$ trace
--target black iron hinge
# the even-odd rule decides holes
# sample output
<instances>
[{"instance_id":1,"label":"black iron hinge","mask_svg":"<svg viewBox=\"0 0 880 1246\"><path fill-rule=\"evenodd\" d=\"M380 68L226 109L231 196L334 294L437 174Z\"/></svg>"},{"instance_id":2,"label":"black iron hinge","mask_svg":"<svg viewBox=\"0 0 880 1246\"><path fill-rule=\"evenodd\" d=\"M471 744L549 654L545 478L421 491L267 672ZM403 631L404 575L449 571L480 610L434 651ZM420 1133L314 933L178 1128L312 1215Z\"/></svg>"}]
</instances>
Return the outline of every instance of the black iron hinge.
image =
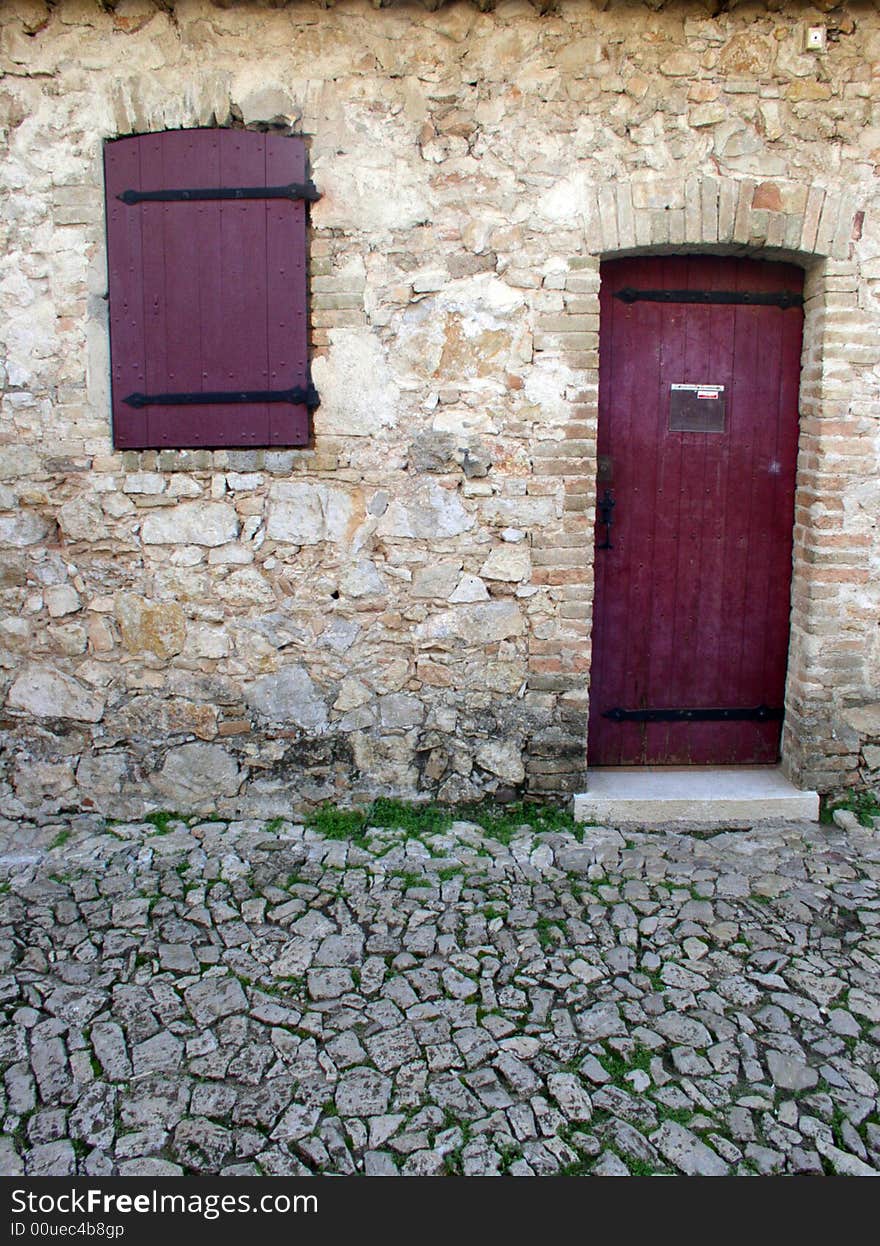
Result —
<instances>
[{"instance_id":1,"label":"black iron hinge","mask_svg":"<svg viewBox=\"0 0 880 1246\"><path fill-rule=\"evenodd\" d=\"M212 200L282 199L316 202L322 196L310 179L304 183L293 183L281 186L177 189L143 191L128 189L116 197L129 206L142 202L162 202Z\"/></svg>"},{"instance_id":2,"label":"black iron hinge","mask_svg":"<svg viewBox=\"0 0 880 1246\"><path fill-rule=\"evenodd\" d=\"M782 707L770 707L763 704L755 707L691 708L673 709L648 709L628 710L617 707L603 713L604 717L616 722L645 722L754 721L763 722L782 719L784 711Z\"/></svg>"},{"instance_id":3,"label":"black iron hinge","mask_svg":"<svg viewBox=\"0 0 880 1246\"><path fill-rule=\"evenodd\" d=\"M772 306L786 309L803 306L803 295L789 291L770 292L756 291L722 291L663 289L636 289L632 287L625 287L613 293L615 297L628 304L640 301L647 301L667 303L748 305Z\"/></svg>"},{"instance_id":4,"label":"black iron hinge","mask_svg":"<svg viewBox=\"0 0 880 1246\"><path fill-rule=\"evenodd\" d=\"M125 404L138 409L149 406L173 406L260 403L288 403L307 406L310 410L319 407L320 399L314 386L310 382L306 387L298 386L283 390L224 391L149 394L133 393L122 399Z\"/></svg>"}]
</instances>

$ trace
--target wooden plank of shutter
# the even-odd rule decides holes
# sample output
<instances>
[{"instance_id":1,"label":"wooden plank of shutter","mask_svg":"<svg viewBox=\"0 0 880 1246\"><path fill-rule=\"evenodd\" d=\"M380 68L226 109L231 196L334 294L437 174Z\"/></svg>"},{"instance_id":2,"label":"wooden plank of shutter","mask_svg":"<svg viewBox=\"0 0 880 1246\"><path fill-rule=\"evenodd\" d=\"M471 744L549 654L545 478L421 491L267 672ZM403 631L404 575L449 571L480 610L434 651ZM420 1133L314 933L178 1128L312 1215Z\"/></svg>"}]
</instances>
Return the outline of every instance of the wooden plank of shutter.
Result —
<instances>
[{"instance_id":1,"label":"wooden plank of shutter","mask_svg":"<svg viewBox=\"0 0 880 1246\"><path fill-rule=\"evenodd\" d=\"M130 186L140 184L140 146L137 140L128 139L107 144L104 151L107 210L108 288L110 311L112 406L114 443L119 449L146 446L148 412L126 406L121 399L128 393L145 391L146 369L144 331L144 291L142 229L142 217L133 213L116 197Z\"/></svg>"},{"instance_id":2,"label":"wooden plank of shutter","mask_svg":"<svg viewBox=\"0 0 880 1246\"><path fill-rule=\"evenodd\" d=\"M308 362L308 324L306 250L306 202L267 201L267 280L269 385L273 389L307 385L309 377ZM266 167L267 185L280 185L304 182L306 175L306 151L303 143L275 135L266 135ZM268 445L306 444L309 437L309 413L304 405L278 404L270 407Z\"/></svg>"},{"instance_id":3,"label":"wooden plank of shutter","mask_svg":"<svg viewBox=\"0 0 880 1246\"><path fill-rule=\"evenodd\" d=\"M125 167L108 187L108 246L125 254L120 268L140 270L140 370L122 363L117 383L114 352L114 425L116 446L236 447L305 444L308 439L308 409L283 402L150 404L135 413L123 401L130 393L183 394L277 390L308 382L305 203L274 199L146 201L127 207L114 198L125 189L150 190L271 185L305 178L305 149L301 139L236 130L189 130L150 135L108 144L109 159ZM125 301L111 291L111 321ZM130 238L136 235L141 245L137 256ZM138 156L122 160L124 148ZM126 383L137 372L138 384Z\"/></svg>"}]
</instances>

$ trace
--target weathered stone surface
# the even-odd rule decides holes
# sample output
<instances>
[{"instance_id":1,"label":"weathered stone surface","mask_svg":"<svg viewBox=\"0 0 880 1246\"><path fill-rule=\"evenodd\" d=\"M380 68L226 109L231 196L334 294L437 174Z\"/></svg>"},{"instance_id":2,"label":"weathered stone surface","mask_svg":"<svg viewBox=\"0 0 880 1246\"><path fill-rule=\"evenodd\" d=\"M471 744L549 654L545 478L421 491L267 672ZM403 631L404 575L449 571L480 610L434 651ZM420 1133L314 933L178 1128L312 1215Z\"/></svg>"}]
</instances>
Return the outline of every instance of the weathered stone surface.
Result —
<instances>
[{"instance_id":1,"label":"weathered stone surface","mask_svg":"<svg viewBox=\"0 0 880 1246\"><path fill-rule=\"evenodd\" d=\"M155 696L136 696L113 717L114 728L129 739L139 737L148 739L158 730L165 736L184 733L197 735L200 739L211 740L216 736L218 711L215 707L180 698L163 698Z\"/></svg>"},{"instance_id":2,"label":"weathered stone surface","mask_svg":"<svg viewBox=\"0 0 880 1246\"><path fill-rule=\"evenodd\" d=\"M315 417L316 428L326 435L370 437L379 429L393 423L400 392L392 377L387 358L374 335L362 330L339 328L333 330L331 348L327 354L315 360L312 366L313 379L321 394L321 406Z\"/></svg>"},{"instance_id":3,"label":"weathered stone surface","mask_svg":"<svg viewBox=\"0 0 880 1246\"><path fill-rule=\"evenodd\" d=\"M44 594L44 602L51 618L58 618L75 613L81 608L81 598L73 586L68 584L64 584L49 587Z\"/></svg>"},{"instance_id":4,"label":"weathered stone surface","mask_svg":"<svg viewBox=\"0 0 880 1246\"><path fill-rule=\"evenodd\" d=\"M478 748L475 758L477 764L492 773L509 782L516 784L523 782L525 774L521 751L514 742L488 741Z\"/></svg>"},{"instance_id":5,"label":"weathered stone surface","mask_svg":"<svg viewBox=\"0 0 880 1246\"><path fill-rule=\"evenodd\" d=\"M565 1116L572 1121L589 1122L592 1115L592 1108L589 1096L578 1078L572 1074L564 1073L552 1073L548 1079L548 1088Z\"/></svg>"},{"instance_id":6,"label":"weathered stone surface","mask_svg":"<svg viewBox=\"0 0 880 1246\"><path fill-rule=\"evenodd\" d=\"M327 711L325 703L306 671L301 666L286 666L276 673L259 679L243 691L249 705L271 722L290 723L309 731L319 732L325 729L327 724Z\"/></svg>"},{"instance_id":7,"label":"weathered stone surface","mask_svg":"<svg viewBox=\"0 0 880 1246\"><path fill-rule=\"evenodd\" d=\"M285 481L273 484L270 491L271 500L267 519L267 535L274 540L300 545L314 545L324 541L343 542L348 538L355 518L354 504L351 496L346 490L326 485Z\"/></svg>"},{"instance_id":8,"label":"weathered stone surface","mask_svg":"<svg viewBox=\"0 0 880 1246\"><path fill-rule=\"evenodd\" d=\"M240 983L231 976L206 978L188 987L184 993L187 1005L197 1023L201 1025L209 1025L228 1015L247 1011L247 1001Z\"/></svg>"},{"instance_id":9,"label":"weathered stone surface","mask_svg":"<svg viewBox=\"0 0 880 1246\"><path fill-rule=\"evenodd\" d=\"M247 609L257 606L273 605L275 599L275 595L269 582L255 568L247 566L233 572L217 585L216 591L219 598L232 608Z\"/></svg>"},{"instance_id":10,"label":"weathered stone surface","mask_svg":"<svg viewBox=\"0 0 880 1246\"><path fill-rule=\"evenodd\" d=\"M412 595L418 598L438 598L445 601L454 590L459 581L461 564L459 560L442 560L419 569L413 574Z\"/></svg>"},{"instance_id":11,"label":"weathered stone surface","mask_svg":"<svg viewBox=\"0 0 880 1246\"><path fill-rule=\"evenodd\" d=\"M387 591L387 584L374 563L367 559L360 559L346 569L340 579L340 589L346 596L356 599L371 597L383 597Z\"/></svg>"},{"instance_id":12,"label":"weathered stone surface","mask_svg":"<svg viewBox=\"0 0 880 1246\"><path fill-rule=\"evenodd\" d=\"M466 643L491 643L520 635L523 630L523 621L519 610L513 603L502 601L474 605L471 609L459 608L438 613L416 629L419 639L459 639Z\"/></svg>"},{"instance_id":13,"label":"weathered stone surface","mask_svg":"<svg viewBox=\"0 0 880 1246\"><path fill-rule=\"evenodd\" d=\"M220 744L192 743L170 749L160 770L150 778L153 786L177 808L200 808L215 801L218 797L235 795L245 776L233 756Z\"/></svg>"},{"instance_id":14,"label":"weathered stone surface","mask_svg":"<svg viewBox=\"0 0 880 1246\"><path fill-rule=\"evenodd\" d=\"M168 658L182 651L186 640L186 625L182 609L178 604L171 602L153 602L134 594L118 594L115 603L115 613L120 626L123 644L128 651L134 654L150 653L161 658Z\"/></svg>"},{"instance_id":15,"label":"weathered stone surface","mask_svg":"<svg viewBox=\"0 0 880 1246\"><path fill-rule=\"evenodd\" d=\"M377 530L380 536L410 539L436 539L453 537L473 528L474 519L463 506L456 492L444 488L431 480L419 485L409 500L394 499L379 522Z\"/></svg>"},{"instance_id":16,"label":"weathered stone surface","mask_svg":"<svg viewBox=\"0 0 880 1246\"><path fill-rule=\"evenodd\" d=\"M132 1050L133 1073L137 1077L155 1073L164 1073L173 1072L180 1064L183 1052L183 1042L165 1030L134 1046Z\"/></svg>"},{"instance_id":17,"label":"weathered stone surface","mask_svg":"<svg viewBox=\"0 0 880 1246\"><path fill-rule=\"evenodd\" d=\"M24 510L14 515L0 515L0 547L22 548L35 545L46 537L50 530L50 524L40 515L33 511Z\"/></svg>"},{"instance_id":18,"label":"weathered stone surface","mask_svg":"<svg viewBox=\"0 0 880 1246\"><path fill-rule=\"evenodd\" d=\"M511 582L518 582L528 579L531 569L531 560L528 548L523 545L506 544L497 547L493 550L480 569L480 575L486 579Z\"/></svg>"},{"instance_id":19,"label":"weathered stone surface","mask_svg":"<svg viewBox=\"0 0 880 1246\"><path fill-rule=\"evenodd\" d=\"M34 1177L51 1177L68 1176L76 1173L76 1161L74 1149L68 1140L39 1144L33 1148L27 1160L26 1169L27 1175Z\"/></svg>"},{"instance_id":20,"label":"weathered stone surface","mask_svg":"<svg viewBox=\"0 0 880 1246\"><path fill-rule=\"evenodd\" d=\"M115 1137L116 1127L115 1117L117 1090L100 1082L87 1087L71 1113L69 1125L71 1136L82 1139L87 1145L105 1150L109 1149Z\"/></svg>"},{"instance_id":21,"label":"weathered stone surface","mask_svg":"<svg viewBox=\"0 0 880 1246\"><path fill-rule=\"evenodd\" d=\"M340 1079L335 1092L335 1104L341 1116L375 1116L386 1110L392 1086L391 1079L374 1070L366 1067L362 1067L354 1070Z\"/></svg>"},{"instance_id":22,"label":"weathered stone surface","mask_svg":"<svg viewBox=\"0 0 880 1246\"><path fill-rule=\"evenodd\" d=\"M656 1132L650 1135L651 1144L677 1169L689 1176L723 1176L729 1173L729 1166L692 1132L674 1121L665 1121Z\"/></svg>"},{"instance_id":23,"label":"weathered stone surface","mask_svg":"<svg viewBox=\"0 0 880 1246\"><path fill-rule=\"evenodd\" d=\"M448 595L448 602L455 604L463 604L484 601L488 600L489 596L488 590L483 580L478 576L464 572L458 580L455 589Z\"/></svg>"},{"instance_id":24,"label":"weathered stone surface","mask_svg":"<svg viewBox=\"0 0 880 1246\"><path fill-rule=\"evenodd\" d=\"M93 723L100 721L104 712L105 701L103 697L88 690L75 679L50 668L31 665L19 674L9 692L7 703L12 708L24 710L40 718L64 718Z\"/></svg>"},{"instance_id":25,"label":"weathered stone surface","mask_svg":"<svg viewBox=\"0 0 880 1246\"><path fill-rule=\"evenodd\" d=\"M880 739L880 704L870 704L847 709L842 713L841 717L850 728L859 734L870 739Z\"/></svg>"},{"instance_id":26,"label":"weathered stone surface","mask_svg":"<svg viewBox=\"0 0 880 1246\"><path fill-rule=\"evenodd\" d=\"M182 1121L174 1131L173 1152L185 1166L197 1172L216 1173L234 1152L234 1141L232 1132L209 1120L196 1118Z\"/></svg>"},{"instance_id":27,"label":"weathered stone surface","mask_svg":"<svg viewBox=\"0 0 880 1246\"><path fill-rule=\"evenodd\" d=\"M108 536L108 530L103 511L97 500L84 495L73 499L60 507L57 517L60 529L67 540L73 542L83 541L88 542L103 540Z\"/></svg>"},{"instance_id":28,"label":"weathered stone surface","mask_svg":"<svg viewBox=\"0 0 880 1246\"><path fill-rule=\"evenodd\" d=\"M831 851L826 826L789 824L699 838L658 830L592 833L618 845L613 856L572 875L564 862L594 849L562 826L548 834L526 808L515 835L498 837L462 819L416 836L394 825L370 828L355 843L326 838L314 828L259 820L104 824L99 816L55 815L40 825L6 820L0 831L23 953L10 974L13 944L0 938L0 996L10 1004L0 1047L7 1120L27 1119L0 1149L4 1170L92 1176L171 1174L175 1167L207 1173L360 1172L394 1172L547 1175L584 1165L592 1174L671 1171L685 1174L834 1172L865 1176L878 1170L880 1132L870 1119L877 1093L875 999L862 988L876 924L852 926L852 899L867 916L877 904L877 847L868 829L836 830ZM780 919L796 898L807 913L794 945ZM822 1018L812 996L848 1002Z\"/></svg>"},{"instance_id":29,"label":"weathered stone surface","mask_svg":"<svg viewBox=\"0 0 880 1246\"><path fill-rule=\"evenodd\" d=\"M217 799L230 814L276 809L294 787L305 805L330 796L480 796L521 781L472 762L487 739L511 751L526 742L524 784L534 794L571 795L584 764L594 571L589 536L595 485L600 256L668 249L798 257L807 271L804 358L822 363L801 377L801 454L814 476L796 550L798 595L790 669L799 707L788 706L782 754L798 783L830 792L874 777L873 741L846 727L848 707L871 701L879 686L876 486L870 465L878 450L876 132L869 67L876 64L880 21L870 5L830 22L827 53L805 53L798 9L782 0L750 24L730 5L713 15L648 13L649 33L632 5L567 6L558 19L520 6L443 6L435 13L374 11L363 0L294 21L272 6L127 3L64 11L8 0L0 17L8 84L0 97L7 177L0 189L4 227L2 398L0 624L9 687L21 673L15 659L63 672L110 706L106 735L47 742L45 715L11 705L11 798L35 810L50 802L142 813L169 744L164 711L149 732L124 735L124 708L136 696L196 704L218 730L251 768L240 793ZM230 119L309 133L311 172L323 197L310 208L308 356L320 397L306 447L113 449L102 190L92 157L105 137L226 124ZM386 744L378 705L339 706L331 735L319 708L311 725L248 713L241 692L279 669L298 665L330 704L344 679L356 679L374 695L415 695L424 714ZM113 602L121 595L152 603L163 617L119 629ZM111 737L125 761L108 785L84 759ZM272 612L289 620L286 640L241 625ZM544 753L538 734L563 727L574 746ZM833 427L833 453L815 439ZM435 621L435 603L461 610ZM492 624L472 608L499 607Z\"/></svg>"},{"instance_id":30,"label":"weathered stone surface","mask_svg":"<svg viewBox=\"0 0 880 1246\"><path fill-rule=\"evenodd\" d=\"M141 526L141 537L145 544L163 544L204 546L219 546L234 540L238 533L238 523L235 511L228 503L210 502L184 502L175 506L148 513Z\"/></svg>"},{"instance_id":31,"label":"weathered stone surface","mask_svg":"<svg viewBox=\"0 0 880 1246\"><path fill-rule=\"evenodd\" d=\"M767 1064L774 1084L784 1090L801 1091L813 1088L818 1083L818 1074L816 1070L808 1066L804 1060L771 1049L767 1054Z\"/></svg>"}]
</instances>

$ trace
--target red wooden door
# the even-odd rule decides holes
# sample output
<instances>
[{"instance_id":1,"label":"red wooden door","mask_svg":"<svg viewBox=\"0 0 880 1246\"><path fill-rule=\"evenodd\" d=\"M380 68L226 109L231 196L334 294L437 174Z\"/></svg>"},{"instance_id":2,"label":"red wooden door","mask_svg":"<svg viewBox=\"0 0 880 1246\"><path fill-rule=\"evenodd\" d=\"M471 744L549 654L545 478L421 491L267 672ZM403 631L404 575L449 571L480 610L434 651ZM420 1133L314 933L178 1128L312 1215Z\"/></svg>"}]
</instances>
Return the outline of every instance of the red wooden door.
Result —
<instances>
[{"instance_id":1,"label":"red wooden door","mask_svg":"<svg viewBox=\"0 0 880 1246\"><path fill-rule=\"evenodd\" d=\"M774 763L778 758L788 645L794 496L798 430L798 391L802 330L802 271L793 266L703 255L610 261L602 269L596 569L589 746L590 765L661 765Z\"/></svg>"}]
</instances>

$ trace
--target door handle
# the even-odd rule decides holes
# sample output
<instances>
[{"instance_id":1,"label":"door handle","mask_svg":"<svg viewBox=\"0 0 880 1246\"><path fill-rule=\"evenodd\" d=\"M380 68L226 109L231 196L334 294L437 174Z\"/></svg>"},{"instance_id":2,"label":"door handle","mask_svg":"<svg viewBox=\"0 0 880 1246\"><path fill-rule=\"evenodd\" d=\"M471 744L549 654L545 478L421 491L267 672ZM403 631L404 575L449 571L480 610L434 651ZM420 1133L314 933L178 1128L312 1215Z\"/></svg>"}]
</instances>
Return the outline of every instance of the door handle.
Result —
<instances>
[{"instance_id":1,"label":"door handle","mask_svg":"<svg viewBox=\"0 0 880 1246\"><path fill-rule=\"evenodd\" d=\"M605 539L597 545L596 549L609 549L613 548L611 541L611 530L613 522L613 511L616 504L611 490L606 488L602 497L598 504L598 522L605 527Z\"/></svg>"}]
</instances>

